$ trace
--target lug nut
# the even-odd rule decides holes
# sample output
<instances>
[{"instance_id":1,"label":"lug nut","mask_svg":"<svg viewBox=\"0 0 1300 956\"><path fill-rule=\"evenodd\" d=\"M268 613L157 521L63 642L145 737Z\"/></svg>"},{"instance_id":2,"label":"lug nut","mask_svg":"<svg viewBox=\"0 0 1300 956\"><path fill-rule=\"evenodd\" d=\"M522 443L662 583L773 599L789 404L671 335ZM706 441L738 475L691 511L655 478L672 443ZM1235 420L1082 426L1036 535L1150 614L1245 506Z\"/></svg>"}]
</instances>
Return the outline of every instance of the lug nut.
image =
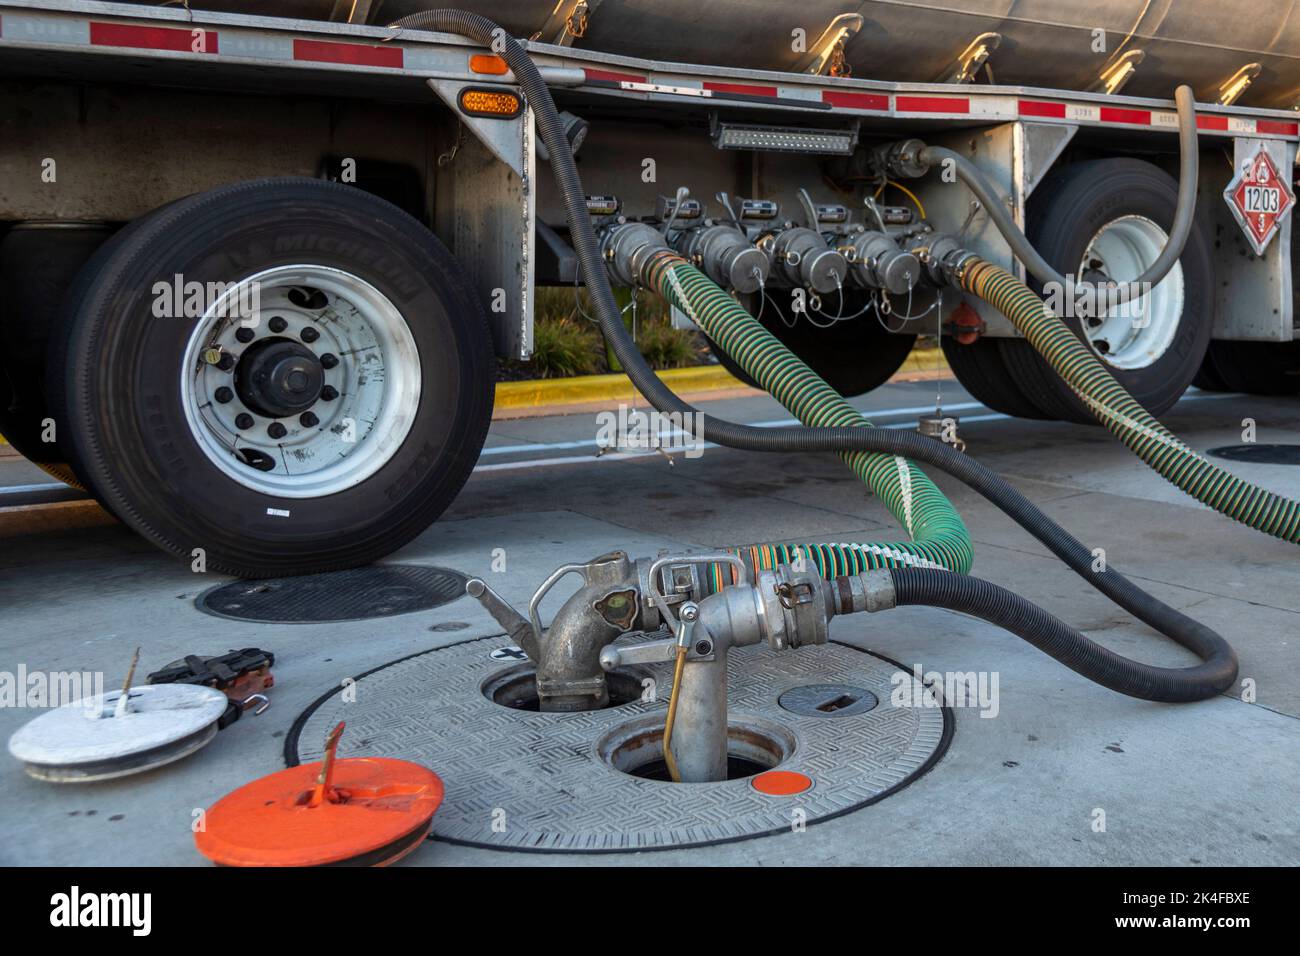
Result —
<instances>
[{"instance_id":1,"label":"lug nut","mask_svg":"<svg viewBox=\"0 0 1300 956\"><path fill-rule=\"evenodd\" d=\"M245 413L241 413L236 417L235 422L236 427L241 430L245 430L251 428L256 423L252 415Z\"/></svg>"},{"instance_id":2,"label":"lug nut","mask_svg":"<svg viewBox=\"0 0 1300 956\"><path fill-rule=\"evenodd\" d=\"M322 366L327 370L336 367L339 363L339 358L332 353L325 353L321 355L319 360Z\"/></svg>"},{"instance_id":3,"label":"lug nut","mask_svg":"<svg viewBox=\"0 0 1300 956\"><path fill-rule=\"evenodd\" d=\"M320 334L318 330L312 327L306 327L301 332L300 336L303 342L310 344L318 340L320 336Z\"/></svg>"},{"instance_id":4,"label":"lug nut","mask_svg":"<svg viewBox=\"0 0 1300 956\"><path fill-rule=\"evenodd\" d=\"M299 421L302 426L309 428L317 426L319 423L319 419L314 413L307 411L300 416Z\"/></svg>"},{"instance_id":5,"label":"lug nut","mask_svg":"<svg viewBox=\"0 0 1300 956\"><path fill-rule=\"evenodd\" d=\"M255 338L255 332L253 328L242 326L236 330L235 335L236 339L241 343L247 344Z\"/></svg>"},{"instance_id":6,"label":"lug nut","mask_svg":"<svg viewBox=\"0 0 1300 956\"><path fill-rule=\"evenodd\" d=\"M287 429L283 424L277 421L270 424L267 429L267 434L273 439L282 439L287 433Z\"/></svg>"},{"instance_id":7,"label":"lug nut","mask_svg":"<svg viewBox=\"0 0 1300 956\"><path fill-rule=\"evenodd\" d=\"M234 396L233 392L229 387L221 386L214 391L214 399L219 403L224 404L230 402Z\"/></svg>"},{"instance_id":8,"label":"lug nut","mask_svg":"<svg viewBox=\"0 0 1300 956\"><path fill-rule=\"evenodd\" d=\"M287 322L282 316L274 316L269 320L268 325L270 331L277 334L283 332L287 327Z\"/></svg>"},{"instance_id":9,"label":"lug nut","mask_svg":"<svg viewBox=\"0 0 1300 956\"><path fill-rule=\"evenodd\" d=\"M320 399L327 401L332 401L338 397L339 393L332 385L325 385L320 392Z\"/></svg>"}]
</instances>

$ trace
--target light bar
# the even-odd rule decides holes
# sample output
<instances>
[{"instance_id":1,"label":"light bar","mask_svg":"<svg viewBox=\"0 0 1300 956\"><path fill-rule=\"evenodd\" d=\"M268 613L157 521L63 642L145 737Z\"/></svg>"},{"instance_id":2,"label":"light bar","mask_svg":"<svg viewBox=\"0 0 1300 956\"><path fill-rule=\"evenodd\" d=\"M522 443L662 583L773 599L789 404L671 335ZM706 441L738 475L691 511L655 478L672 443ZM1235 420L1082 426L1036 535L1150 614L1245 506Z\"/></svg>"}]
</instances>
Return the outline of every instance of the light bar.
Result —
<instances>
[{"instance_id":1,"label":"light bar","mask_svg":"<svg viewBox=\"0 0 1300 956\"><path fill-rule=\"evenodd\" d=\"M714 125L712 136L714 147L725 150L742 150L812 154L850 155L857 145L857 129L836 129L763 126L720 122Z\"/></svg>"}]
</instances>

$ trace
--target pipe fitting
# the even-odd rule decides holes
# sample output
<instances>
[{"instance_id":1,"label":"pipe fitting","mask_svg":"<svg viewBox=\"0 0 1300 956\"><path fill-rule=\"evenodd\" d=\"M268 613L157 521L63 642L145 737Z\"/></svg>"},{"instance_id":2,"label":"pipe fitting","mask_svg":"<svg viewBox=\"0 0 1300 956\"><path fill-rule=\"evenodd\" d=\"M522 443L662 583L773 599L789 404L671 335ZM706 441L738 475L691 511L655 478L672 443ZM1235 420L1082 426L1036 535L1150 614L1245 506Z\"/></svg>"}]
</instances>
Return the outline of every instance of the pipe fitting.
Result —
<instances>
[{"instance_id":1,"label":"pipe fitting","mask_svg":"<svg viewBox=\"0 0 1300 956\"><path fill-rule=\"evenodd\" d=\"M845 257L852 265L851 275L859 284L868 288L881 289L895 295L902 295L911 291L922 276L921 264L914 254L901 249L893 238L880 231L869 230L848 236L844 247Z\"/></svg>"},{"instance_id":2,"label":"pipe fitting","mask_svg":"<svg viewBox=\"0 0 1300 956\"><path fill-rule=\"evenodd\" d=\"M756 292L766 284L772 266L766 255L752 244L742 231L733 226L718 224L683 233L679 243L679 251L722 287L744 294Z\"/></svg>"},{"instance_id":3,"label":"pipe fitting","mask_svg":"<svg viewBox=\"0 0 1300 956\"><path fill-rule=\"evenodd\" d=\"M889 571L881 569L854 575L837 577L832 585L835 615L843 614L880 611L895 608L897 599L893 577Z\"/></svg>"},{"instance_id":4,"label":"pipe fitting","mask_svg":"<svg viewBox=\"0 0 1300 956\"><path fill-rule=\"evenodd\" d=\"M809 288L820 294L827 294L842 287L848 272L848 263L838 250L830 248L820 234L806 227L792 227L777 234L770 244L770 254L775 271L791 285Z\"/></svg>"},{"instance_id":5,"label":"pipe fitting","mask_svg":"<svg viewBox=\"0 0 1300 956\"><path fill-rule=\"evenodd\" d=\"M910 138L877 147L869 154L872 167L888 177L911 178L919 178L928 172L933 160L927 157L925 143L919 139Z\"/></svg>"},{"instance_id":6,"label":"pipe fitting","mask_svg":"<svg viewBox=\"0 0 1300 956\"><path fill-rule=\"evenodd\" d=\"M910 249L921 263L925 276L935 285L942 287L952 284L955 265L970 254L961 245L956 238L944 233L935 233L914 238L910 245Z\"/></svg>"},{"instance_id":7,"label":"pipe fitting","mask_svg":"<svg viewBox=\"0 0 1300 956\"><path fill-rule=\"evenodd\" d=\"M658 230L648 224L640 222L622 222L609 227L603 231L601 249L609 274L616 284L625 287L634 287L640 284L642 271L653 254L670 249L666 239Z\"/></svg>"}]
</instances>

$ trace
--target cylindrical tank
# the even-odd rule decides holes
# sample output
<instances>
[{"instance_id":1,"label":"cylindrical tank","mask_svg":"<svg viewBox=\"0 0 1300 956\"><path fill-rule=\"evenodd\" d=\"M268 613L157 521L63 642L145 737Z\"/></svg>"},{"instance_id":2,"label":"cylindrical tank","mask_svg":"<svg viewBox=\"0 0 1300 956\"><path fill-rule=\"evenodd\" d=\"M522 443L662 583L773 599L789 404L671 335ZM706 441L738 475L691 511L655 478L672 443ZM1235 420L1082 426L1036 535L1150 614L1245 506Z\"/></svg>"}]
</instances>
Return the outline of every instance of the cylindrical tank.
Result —
<instances>
[{"instance_id":1,"label":"cylindrical tank","mask_svg":"<svg viewBox=\"0 0 1300 956\"><path fill-rule=\"evenodd\" d=\"M1290 0L1267 0L1247 5L1216 0L807 0L602 0L594 6L579 47L666 61L781 70L794 70L805 54L795 48L795 31L800 30L809 49L836 15L857 12L865 22L846 48L847 60L855 77L912 82L941 81L969 43L982 33L997 32L1003 37L989 64L998 84L1070 89L1088 89L1116 55L1138 48L1146 54L1124 94L1169 97L1177 83L1190 83L1200 101L1216 101L1220 85L1248 64L1259 63L1262 71L1238 101L1243 105L1291 109L1300 103L1300 5ZM486 15L517 36L529 37L541 29L557 6L557 0L380 0L371 7L368 23L385 24L411 13L440 6L457 7ZM233 0L191 0L191 7L316 19L345 16L352 4L336 0L271 0L255 4Z\"/></svg>"}]
</instances>

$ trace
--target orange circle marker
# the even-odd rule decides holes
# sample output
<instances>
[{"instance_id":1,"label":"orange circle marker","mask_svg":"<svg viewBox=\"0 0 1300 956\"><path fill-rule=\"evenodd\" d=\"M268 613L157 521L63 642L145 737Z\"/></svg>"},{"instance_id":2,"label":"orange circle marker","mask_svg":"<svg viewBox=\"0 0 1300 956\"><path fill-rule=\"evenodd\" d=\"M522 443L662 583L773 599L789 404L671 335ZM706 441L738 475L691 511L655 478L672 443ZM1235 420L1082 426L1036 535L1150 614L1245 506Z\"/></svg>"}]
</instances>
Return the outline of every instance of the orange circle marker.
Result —
<instances>
[{"instance_id":1,"label":"orange circle marker","mask_svg":"<svg viewBox=\"0 0 1300 956\"><path fill-rule=\"evenodd\" d=\"M388 758L333 758L342 724L332 733L324 761L283 770L251 782L225 796L207 811L203 829L194 835L198 851L218 864L230 866L387 866L415 850L423 840L445 792L441 779L429 769L410 762Z\"/></svg>"},{"instance_id":2,"label":"orange circle marker","mask_svg":"<svg viewBox=\"0 0 1300 956\"><path fill-rule=\"evenodd\" d=\"M757 775L750 780L753 788L764 794L779 796L786 796L801 793L810 789L813 785L812 779L802 773L782 770L772 770Z\"/></svg>"}]
</instances>

